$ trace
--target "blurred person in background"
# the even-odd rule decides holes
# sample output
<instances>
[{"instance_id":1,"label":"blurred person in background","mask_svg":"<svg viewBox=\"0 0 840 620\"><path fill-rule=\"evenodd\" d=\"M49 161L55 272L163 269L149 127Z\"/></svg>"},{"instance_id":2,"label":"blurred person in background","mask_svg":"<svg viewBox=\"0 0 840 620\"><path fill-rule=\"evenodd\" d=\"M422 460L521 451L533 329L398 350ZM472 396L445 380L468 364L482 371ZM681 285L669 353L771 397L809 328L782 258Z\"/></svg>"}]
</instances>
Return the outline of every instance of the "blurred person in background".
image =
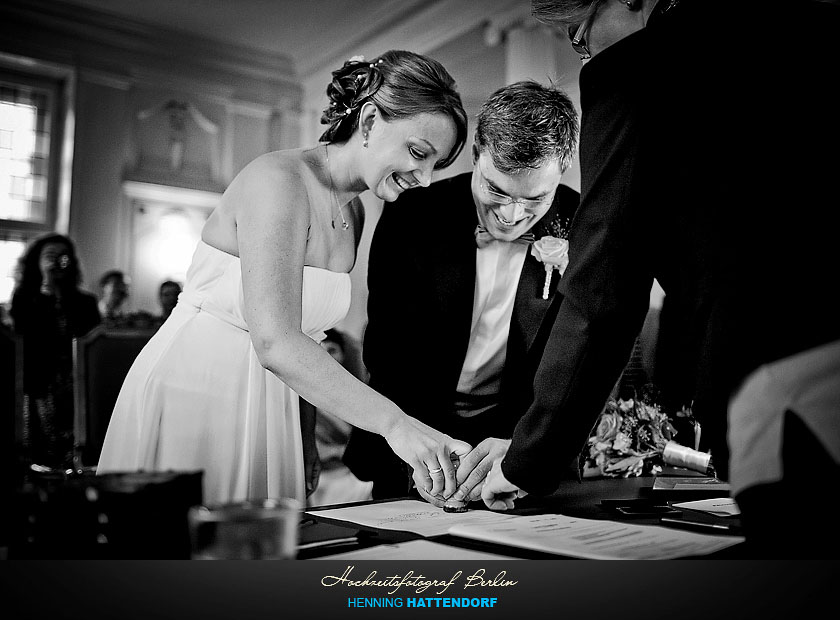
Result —
<instances>
[{"instance_id":1,"label":"blurred person in background","mask_svg":"<svg viewBox=\"0 0 840 620\"><path fill-rule=\"evenodd\" d=\"M178 297L182 290L181 286L178 282L171 280L167 280L162 282L159 288L158 299L161 310L160 321L161 323L167 319L178 302Z\"/></svg>"},{"instance_id":2,"label":"blurred person in background","mask_svg":"<svg viewBox=\"0 0 840 620\"><path fill-rule=\"evenodd\" d=\"M107 325L118 325L126 320L125 304L130 294L130 284L126 275L121 270L110 270L103 274L99 281L99 296L98 308L103 321Z\"/></svg>"},{"instance_id":3,"label":"blurred person in background","mask_svg":"<svg viewBox=\"0 0 840 620\"><path fill-rule=\"evenodd\" d=\"M74 408L72 342L74 337L82 336L101 322L95 296L80 289L82 276L74 244L68 237L55 233L49 233L34 240L19 259L16 285L13 294L10 312L15 331L23 338L24 362L24 445L32 464L64 470L72 465L73 443L73 414Z\"/></svg>"},{"instance_id":4,"label":"blurred person in background","mask_svg":"<svg viewBox=\"0 0 840 620\"><path fill-rule=\"evenodd\" d=\"M307 491L311 505L332 504L370 499L371 484L358 480L345 465L342 460L352 429L350 424L326 412L315 409L310 403L301 398L301 417L306 473ZM366 372L362 364L359 345L353 337L337 329L328 329L321 344L334 359L360 380L367 382Z\"/></svg>"}]
</instances>

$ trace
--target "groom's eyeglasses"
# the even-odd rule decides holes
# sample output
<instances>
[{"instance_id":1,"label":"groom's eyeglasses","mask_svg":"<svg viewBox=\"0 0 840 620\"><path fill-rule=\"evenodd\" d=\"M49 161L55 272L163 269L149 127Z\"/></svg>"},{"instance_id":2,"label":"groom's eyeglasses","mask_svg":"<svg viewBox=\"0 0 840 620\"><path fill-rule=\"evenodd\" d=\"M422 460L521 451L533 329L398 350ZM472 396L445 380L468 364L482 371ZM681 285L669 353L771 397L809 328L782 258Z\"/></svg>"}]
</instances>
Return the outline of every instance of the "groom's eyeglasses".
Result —
<instances>
[{"instance_id":1,"label":"groom's eyeglasses","mask_svg":"<svg viewBox=\"0 0 840 620\"><path fill-rule=\"evenodd\" d=\"M477 166L479 174L479 186L489 201L501 206L506 206L515 203L519 203L527 210L532 211L537 209L548 201L553 200L554 194L552 193L539 198L514 198L506 194L500 192L491 186L479 163Z\"/></svg>"},{"instance_id":2,"label":"groom's eyeglasses","mask_svg":"<svg viewBox=\"0 0 840 620\"><path fill-rule=\"evenodd\" d=\"M515 203L519 203L527 210L534 210L538 208L547 201L547 197L536 199L526 199L522 198L514 199L513 197L503 194L492 189L483 182L478 183L490 201L501 206L506 206Z\"/></svg>"}]
</instances>

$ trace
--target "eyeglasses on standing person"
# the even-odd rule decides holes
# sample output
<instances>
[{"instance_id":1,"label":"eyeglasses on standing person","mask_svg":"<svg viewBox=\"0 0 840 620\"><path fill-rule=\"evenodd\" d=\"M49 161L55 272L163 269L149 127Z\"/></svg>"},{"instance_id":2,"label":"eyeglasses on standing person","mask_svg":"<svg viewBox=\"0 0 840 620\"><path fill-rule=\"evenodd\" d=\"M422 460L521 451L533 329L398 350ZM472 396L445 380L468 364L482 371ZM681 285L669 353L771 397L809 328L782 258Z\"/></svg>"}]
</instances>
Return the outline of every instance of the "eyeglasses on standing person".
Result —
<instances>
[{"instance_id":1,"label":"eyeglasses on standing person","mask_svg":"<svg viewBox=\"0 0 840 620\"><path fill-rule=\"evenodd\" d=\"M571 24L568 26L567 33L574 51L579 54L581 61L591 58L591 53L585 39L597 11L592 11L585 21L579 24Z\"/></svg>"}]
</instances>

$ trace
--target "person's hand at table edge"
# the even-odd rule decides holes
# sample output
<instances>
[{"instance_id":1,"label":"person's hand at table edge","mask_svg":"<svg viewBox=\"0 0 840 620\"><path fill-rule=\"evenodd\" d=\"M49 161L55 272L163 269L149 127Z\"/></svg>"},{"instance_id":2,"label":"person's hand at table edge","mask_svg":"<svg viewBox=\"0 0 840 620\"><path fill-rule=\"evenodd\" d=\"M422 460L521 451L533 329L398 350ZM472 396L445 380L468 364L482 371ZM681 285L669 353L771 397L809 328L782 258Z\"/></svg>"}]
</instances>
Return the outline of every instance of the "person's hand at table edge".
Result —
<instances>
[{"instance_id":1,"label":"person's hand at table edge","mask_svg":"<svg viewBox=\"0 0 840 620\"><path fill-rule=\"evenodd\" d=\"M492 510L501 511L512 509L514 508L514 501L518 498L524 497L528 494L506 479L501 469L501 457L493 462L492 467L486 477L481 492L481 497L487 507Z\"/></svg>"}]
</instances>

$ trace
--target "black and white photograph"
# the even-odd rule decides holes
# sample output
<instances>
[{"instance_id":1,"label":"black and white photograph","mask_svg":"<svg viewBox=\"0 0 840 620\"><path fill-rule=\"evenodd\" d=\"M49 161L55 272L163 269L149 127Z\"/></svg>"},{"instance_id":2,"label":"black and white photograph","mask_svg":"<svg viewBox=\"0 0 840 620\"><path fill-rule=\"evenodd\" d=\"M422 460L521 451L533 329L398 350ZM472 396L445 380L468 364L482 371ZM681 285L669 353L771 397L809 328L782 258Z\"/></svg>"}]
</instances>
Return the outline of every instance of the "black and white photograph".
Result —
<instances>
[{"instance_id":1,"label":"black and white photograph","mask_svg":"<svg viewBox=\"0 0 840 620\"><path fill-rule=\"evenodd\" d=\"M802 560L837 560L840 547L833 497L840 491L840 314L833 294L840 271L840 102L840 0L1 0L0 5L0 424L0 588L10 618L344 617L417 612L502 617L623 616L784 617L816 610L831 590L827 572Z\"/></svg>"}]
</instances>

